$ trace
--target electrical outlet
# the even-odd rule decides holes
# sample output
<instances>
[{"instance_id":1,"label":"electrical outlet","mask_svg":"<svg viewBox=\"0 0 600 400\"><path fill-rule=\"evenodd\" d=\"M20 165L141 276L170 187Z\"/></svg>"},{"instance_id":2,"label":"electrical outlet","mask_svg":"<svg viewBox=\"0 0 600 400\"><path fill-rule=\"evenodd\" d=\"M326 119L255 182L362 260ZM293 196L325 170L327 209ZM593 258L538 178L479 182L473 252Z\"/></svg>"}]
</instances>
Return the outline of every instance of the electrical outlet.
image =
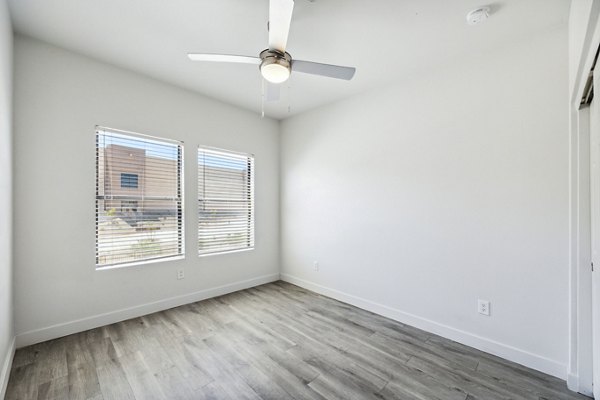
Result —
<instances>
[{"instance_id":1,"label":"electrical outlet","mask_svg":"<svg viewBox=\"0 0 600 400\"><path fill-rule=\"evenodd\" d=\"M177 279L180 280L184 279L185 277L184 269L179 269L177 272Z\"/></svg>"},{"instance_id":2,"label":"electrical outlet","mask_svg":"<svg viewBox=\"0 0 600 400\"><path fill-rule=\"evenodd\" d=\"M319 265L318 261L314 261L313 264L314 271L319 271Z\"/></svg>"},{"instance_id":3,"label":"electrical outlet","mask_svg":"<svg viewBox=\"0 0 600 400\"><path fill-rule=\"evenodd\" d=\"M490 302L486 300L483 300L479 299L478 302L478 312L483 315L488 316L490 316Z\"/></svg>"}]
</instances>

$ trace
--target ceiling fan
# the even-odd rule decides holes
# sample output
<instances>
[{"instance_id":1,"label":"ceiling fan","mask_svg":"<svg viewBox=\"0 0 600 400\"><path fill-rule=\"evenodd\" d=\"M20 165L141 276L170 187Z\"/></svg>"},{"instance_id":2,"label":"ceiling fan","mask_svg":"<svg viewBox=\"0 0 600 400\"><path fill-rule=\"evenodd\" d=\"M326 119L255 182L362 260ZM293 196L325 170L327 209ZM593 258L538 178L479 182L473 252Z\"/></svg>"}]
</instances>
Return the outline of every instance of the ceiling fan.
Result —
<instances>
[{"instance_id":1,"label":"ceiling fan","mask_svg":"<svg viewBox=\"0 0 600 400\"><path fill-rule=\"evenodd\" d=\"M287 81L292 72L299 72L339 79L351 80L355 74L356 68L293 59L286 49L294 5L294 0L270 0L268 29L269 33L269 48L262 51L257 57L237 55L194 53L189 53L188 57L194 61L201 61L242 63L258 65L263 78L270 83L279 84Z\"/></svg>"}]
</instances>

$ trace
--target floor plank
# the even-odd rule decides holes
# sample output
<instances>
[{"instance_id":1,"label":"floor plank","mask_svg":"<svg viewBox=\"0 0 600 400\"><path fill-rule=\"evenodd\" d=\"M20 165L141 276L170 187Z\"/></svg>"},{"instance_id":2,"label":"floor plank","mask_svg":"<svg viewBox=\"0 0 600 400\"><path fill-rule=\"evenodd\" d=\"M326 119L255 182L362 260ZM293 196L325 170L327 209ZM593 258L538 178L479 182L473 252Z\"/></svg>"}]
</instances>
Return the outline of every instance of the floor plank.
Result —
<instances>
[{"instance_id":1,"label":"floor plank","mask_svg":"<svg viewBox=\"0 0 600 400\"><path fill-rule=\"evenodd\" d=\"M460 344L280 281L95 329L18 350L15 356L6 395L7 400L45 399L119 400L174 399L255 400L268 399L323 400L327 399L420 400L582 400L587 398L569 391L563 381Z\"/></svg>"}]
</instances>

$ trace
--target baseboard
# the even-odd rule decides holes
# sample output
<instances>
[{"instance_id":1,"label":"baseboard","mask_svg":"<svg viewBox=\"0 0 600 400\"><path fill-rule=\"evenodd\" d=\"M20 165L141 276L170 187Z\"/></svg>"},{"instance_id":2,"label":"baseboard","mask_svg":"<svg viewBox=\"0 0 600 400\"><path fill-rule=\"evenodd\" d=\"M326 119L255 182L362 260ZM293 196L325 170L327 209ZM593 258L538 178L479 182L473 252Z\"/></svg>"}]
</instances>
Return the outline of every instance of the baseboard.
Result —
<instances>
[{"instance_id":1,"label":"baseboard","mask_svg":"<svg viewBox=\"0 0 600 400\"><path fill-rule=\"evenodd\" d=\"M9 381L11 368L16 348L16 340L17 339L13 338L10 344L4 361L2 365L2 369L0 371L0 399L4 399L6 393L8 382Z\"/></svg>"},{"instance_id":2,"label":"baseboard","mask_svg":"<svg viewBox=\"0 0 600 400\"><path fill-rule=\"evenodd\" d=\"M191 303L226 294L275 281L281 279L278 273L258 277L213 288L206 289L191 293L141 305L92 316L25 332L18 334L16 338L16 346L18 348L50 340L110 324Z\"/></svg>"},{"instance_id":3,"label":"baseboard","mask_svg":"<svg viewBox=\"0 0 600 400\"><path fill-rule=\"evenodd\" d=\"M589 397L593 397L593 388L584 382L580 382L579 375L568 371L567 378L567 387L571 390L579 393Z\"/></svg>"},{"instance_id":4,"label":"baseboard","mask_svg":"<svg viewBox=\"0 0 600 400\"><path fill-rule=\"evenodd\" d=\"M446 338L517 363L559 378L563 380L567 380L567 366L551 359L486 338L423 318L397 309L311 282L282 272L281 279L285 281L315 292L355 306L400 322Z\"/></svg>"},{"instance_id":5,"label":"baseboard","mask_svg":"<svg viewBox=\"0 0 600 400\"><path fill-rule=\"evenodd\" d=\"M576 392L579 391L579 375L575 374L569 372L567 375L567 387L571 390Z\"/></svg>"}]
</instances>

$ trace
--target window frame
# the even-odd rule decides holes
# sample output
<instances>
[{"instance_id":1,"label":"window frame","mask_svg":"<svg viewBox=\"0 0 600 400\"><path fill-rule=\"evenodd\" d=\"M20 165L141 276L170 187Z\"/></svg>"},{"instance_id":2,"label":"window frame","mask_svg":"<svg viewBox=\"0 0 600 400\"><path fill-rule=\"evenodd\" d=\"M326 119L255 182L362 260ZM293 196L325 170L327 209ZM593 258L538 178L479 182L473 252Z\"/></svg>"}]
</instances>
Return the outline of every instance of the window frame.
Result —
<instances>
[{"instance_id":1,"label":"window frame","mask_svg":"<svg viewBox=\"0 0 600 400\"><path fill-rule=\"evenodd\" d=\"M198 249L197 253L199 257L204 257L251 251L255 250L256 246L256 219L255 196L255 173L256 167L254 154L220 148L209 146L198 145L196 157L197 160L196 171L199 172L200 164L200 153L204 151L216 153L222 153L228 155L242 157L246 158L246 162L249 180L249 189L247 194L248 202L250 206L248 216L248 234L247 239L248 245L244 247L209 251L201 251L199 243L200 239L200 234L201 222L199 217L200 211L200 175L197 176L196 201L196 212L198 217L196 233Z\"/></svg>"},{"instance_id":2,"label":"window frame","mask_svg":"<svg viewBox=\"0 0 600 400\"><path fill-rule=\"evenodd\" d=\"M185 189L184 166L184 141L150 135L119 129L96 125L94 130L95 140L95 211L95 268L97 271L128 267L170 261L180 260L185 259L185 197L184 193ZM133 139L141 140L145 140L175 145L178 147L177 162L178 171L176 179L177 191L178 196L173 199L177 203L178 249L178 254L141 259L122 262L99 264L99 202L117 198L127 201L138 201L145 197L124 195L114 196L100 195L100 173L99 162L100 136L102 132L113 133L125 136L129 136ZM139 175L138 177L138 188L139 186Z\"/></svg>"}]
</instances>

